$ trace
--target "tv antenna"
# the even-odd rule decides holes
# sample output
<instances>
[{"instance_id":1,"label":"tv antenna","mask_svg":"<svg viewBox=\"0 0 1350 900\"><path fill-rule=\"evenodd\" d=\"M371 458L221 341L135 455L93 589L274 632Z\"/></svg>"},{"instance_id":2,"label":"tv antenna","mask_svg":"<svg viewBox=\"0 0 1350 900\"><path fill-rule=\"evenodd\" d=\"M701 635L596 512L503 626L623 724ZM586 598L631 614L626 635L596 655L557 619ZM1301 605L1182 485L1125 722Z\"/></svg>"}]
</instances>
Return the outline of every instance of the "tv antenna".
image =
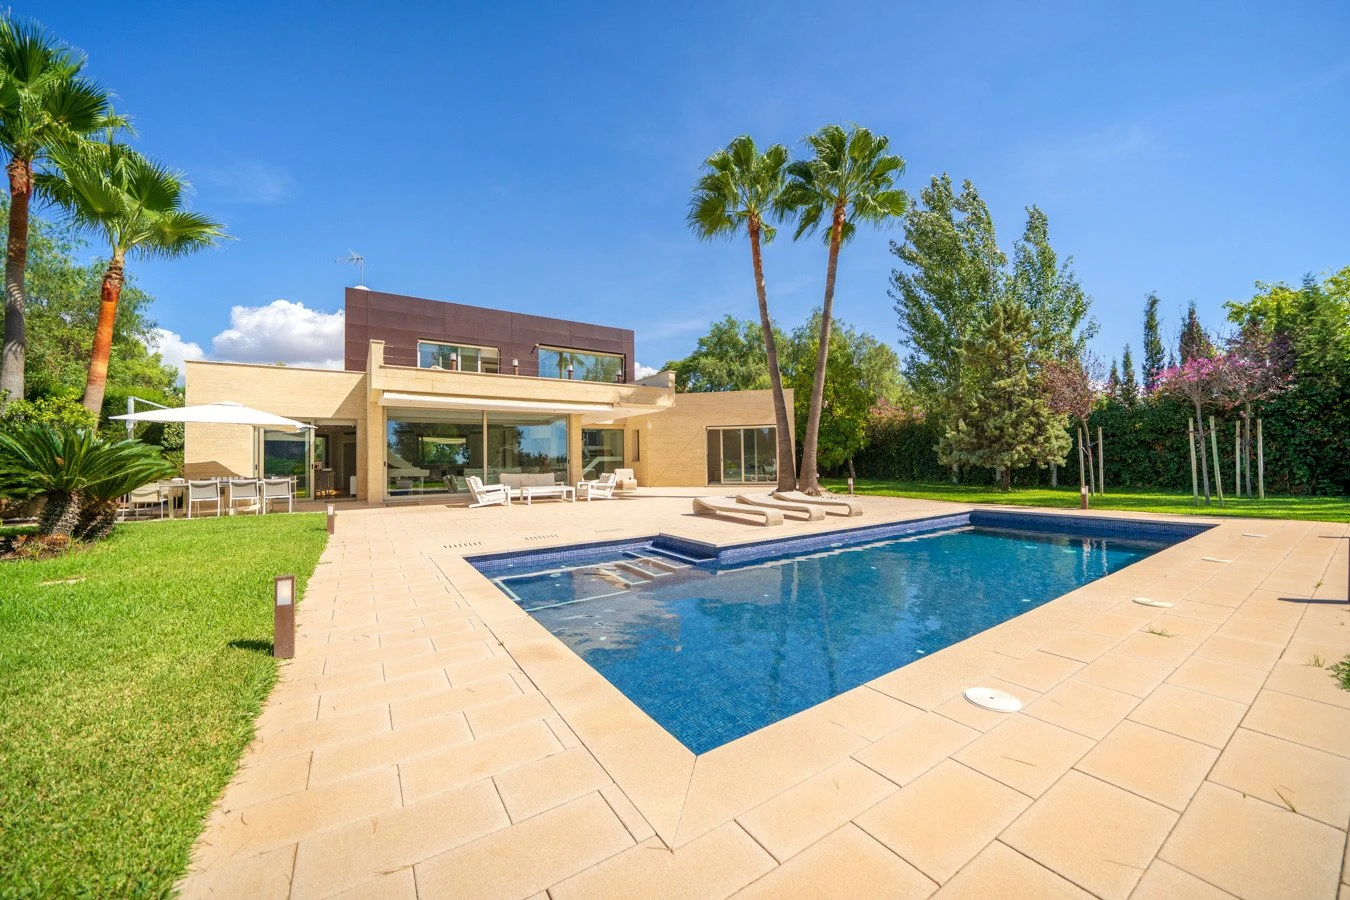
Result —
<instances>
[{"instance_id":1,"label":"tv antenna","mask_svg":"<svg viewBox=\"0 0 1350 900\"><path fill-rule=\"evenodd\" d=\"M365 288L364 279L364 257L353 250L349 250L349 256L335 260L334 262L350 264L357 267L359 273L358 288Z\"/></svg>"}]
</instances>

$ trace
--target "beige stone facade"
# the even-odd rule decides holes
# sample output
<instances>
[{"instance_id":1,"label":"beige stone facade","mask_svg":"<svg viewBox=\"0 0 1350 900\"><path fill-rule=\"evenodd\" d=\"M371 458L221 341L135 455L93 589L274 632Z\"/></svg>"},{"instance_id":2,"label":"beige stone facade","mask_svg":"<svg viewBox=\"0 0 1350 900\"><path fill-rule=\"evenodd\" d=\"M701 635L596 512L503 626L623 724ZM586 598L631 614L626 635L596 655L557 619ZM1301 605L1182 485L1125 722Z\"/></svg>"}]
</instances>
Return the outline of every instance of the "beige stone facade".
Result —
<instances>
[{"instance_id":1,"label":"beige stone facade","mask_svg":"<svg viewBox=\"0 0 1350 900\"><path fill-rule=\"evenodd\" d=\"M309 423L343 437L348 447L354 442L354 469L333 486L341 496L353 482L358 500L378 502L387 498L386 448L387 425L391 409L404 416L420 411L436 411L547 414L567 417L568 481L581 478L583 429L611 428L623 431L623 460L644 486L704 486L708 480L707 430L714 427L765 428L775 424L770 391L676 395L669 372L633 383L605 383L385 365L383 342L369 341L366 371L334 371L277 366L191 361L186 364L186 402L190 405L228 400ZM252 474L261 452L252 429L243 426L189 425L186 433L185 474L190 477ZM418 495L445 500L446 495Z\"/></svg>"}]
</instances>

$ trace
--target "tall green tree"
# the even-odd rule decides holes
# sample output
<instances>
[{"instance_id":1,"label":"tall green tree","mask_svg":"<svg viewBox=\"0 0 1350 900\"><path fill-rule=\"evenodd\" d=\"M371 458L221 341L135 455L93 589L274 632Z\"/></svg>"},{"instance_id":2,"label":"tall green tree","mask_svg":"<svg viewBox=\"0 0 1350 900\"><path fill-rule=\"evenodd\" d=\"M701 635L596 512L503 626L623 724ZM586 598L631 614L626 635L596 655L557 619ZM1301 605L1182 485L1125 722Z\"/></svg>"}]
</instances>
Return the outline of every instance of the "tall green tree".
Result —
<instances>
[{"instance_id":1,"label":"tall green tree","mask_svg":"<svg viewBox=\"0 0 1350 900\"><path fill-rule=\"evenodd\" d=\"M1124 349L1121 365L1121 376L1119 393L1122 401L1128 404L1136 401L1139 396L1139 383L1137 379L1131 347L1127 342Z\"/></svg>"},{"instance_id":2,"label":"tall green tree","mask_svg":"<svg viewBox=\"0 0 1350 900\"><path fill-rule=\"evenodd\" d=\"M86 57L52 38L39 24L4 15L0 20L0 148L6 153L9 194L5 276L4 356L0 360L0 407L6 402L5 398L24 399L27 338L25 276L28 252L30 206L36 186L35 175L50 163L51 153L88 135L126 124L112 113L109 94L83 75Z\"/></svg>"},{"instance_id":3,"label":"tall green tree","mask_svg":"<svg viewBox=\"0 0 1350 900\"><path fill-rule=\"evenodd\" d=\"M1080 355L1097 330L1097 324L1088 316L1092 300L1083 291L1072 268L1072 256L1061 263L1049 240L1048 217L1035 205L1027 208L1027 220L1022 238L1015 246L1009 287L1015 296L1031 313L1036 352L1046 359L1066 359Z\"/></svg>"},{"instance_id":4,"label":"tall green tree","mask_svg":"<svg viewBox=\"0 0 1350 900\"><path fill-rule=\"evenodd\" d=\"M1069 445L1064 416L1053 412L1036 366L1035 327L1031 311L1014 297L1006 295L996 299L982 327L964 341L961 350L966 377L975 388L952 395L945 417L945 431L938 444L939 458L948 465L978 466L997 469L1004 491L1012 489L1012 469L1029 465L1063 464Z\"/></svg>"},{"instance_id":5,"label":"tall green tree","mask_svg":"<svg viewBox=\"0 0 1350 900\"><path fill-rule=\"evenodd\" d=\"M772 241L777 231L766 219L779 214L785 187L789 151L777 143L760 153L751 137L742 135L708 158L703 165L704 173L696 183L687 218L689 226L701 240L730 238L744 230L748 237L769 385L772 394L777 428L777 467L778 489L788 491L795 489L791 435L774 330L768 304L762 257L762 245Z\"/></svg>"},{"instance_id":6,"label":"tall green tree","mask_svg":"<svg viewBox=\"0 0 1350 900\"><path fill-rule=\"evenodd\" d=\"M667 362L663 369L675 372L677 392L710 392L769 389L769 370L766 355L766 344L761 325L751 320L741 320L729 315L710 324L708 333L699 338L694 351L685 358ZM774 342L780 346L786 338L775 328Z\"/></svg>"},{"instance_id":7,"label":"tall green tree","mask_svg":"<svg viewBox=\"0 0 1350 900\"><path fill-rule=\"evenodd\" d=\"M1199 319L1196 302L1192 300L1189 305L1186 318L1178 341L1178 355L1182 366L1196 359L1211 358L1216 355L1216 350Z\"/></svg>"},{"instance_id":8,"label":"tall green tree","mask_svg":"<svg viewBox=\"0 0 1350 900\"><path fill-rule=\"evenodd\" d=\"M1147 294L1144 321L1143 348L1143 369L1145 390L1151 393L1157 386L1160 374L1170 365L1165 357L1165 349L1161 334L1158 311L1160 304L1160 299L1154 291Z\"/></svg>"},{"instance_id":9,"label":"tall green tree","mask_svg":"<svg viewBox=\"0 0 1350 900\"><path fill-rule=\"evenodd\" d=\"M905 217L903 242L891 242L891 250L904 266L893 270L889 295L895 302L903 344L910 351L905 366L906 378L930 410L959 387L962 376L962 346L975 330L982 327L987 311L1004 289L1006 257L998 248L992 216L972 183L966 180L959 195L955 194L949 175L934 176L920 194L920 202Z\"/></svg>"},{"instance_id":10,"label":"tall green tree","mask_svg":"<svg viewBox=\"0 0 1350 900\"><path fill-rule=\"evenodd\" d=\"M805 431L799 482L800 488L809 493L819 493L817 466L820 422L827 373L838 257L841 247L855 235L858 223L883 224L905 214L909 198L894 182L904 172L904 159L889 152L889 139L856 125L847 130L837 125L827 125L804 140L812 156L788 165L789 181L782 194L780 207L796 216L798 224L794 237L822 230L828 245L827 265L817 358Z\"/></svg>"},{"instance_id":11,"label":"tall green tree","mask_svg":"<svg viewBox=\"0 0 1350 900\"><path fill-rule=\"evenodd\" d=\"M57 153L58 169L38 178L44 189L69 212L77 225L106 239L111 256L102 278L98 319L94 335L83 402L86 408L97 414L102 408L118 305L125 278L125 263L128 256L177 258L215 245L225 237L223 225L207 216L185 209L189 186L182 173L169 169L112 140L104 142L85 142Z\"/></svg>"},{"instance_id":12,"label":"tall green tree","mask_svg":"<svg viewBox=\"0 0 1350 900\"><path fill-rule=\"evenodd\" d=\"M852 461L853 456L865 445L870 410L879 403L898 404L906 393L895 351L871 335L857 330L844 321L836 320L830 334L834 345L830 350L823 408L820 421L818 461L824 468L836 468ZM794 390L797 429L804 430L810 411L809 398L817 361L821 311L816 309L808 321L792 331L785 363L785 376Z\"/></svg>"}]
</instances>

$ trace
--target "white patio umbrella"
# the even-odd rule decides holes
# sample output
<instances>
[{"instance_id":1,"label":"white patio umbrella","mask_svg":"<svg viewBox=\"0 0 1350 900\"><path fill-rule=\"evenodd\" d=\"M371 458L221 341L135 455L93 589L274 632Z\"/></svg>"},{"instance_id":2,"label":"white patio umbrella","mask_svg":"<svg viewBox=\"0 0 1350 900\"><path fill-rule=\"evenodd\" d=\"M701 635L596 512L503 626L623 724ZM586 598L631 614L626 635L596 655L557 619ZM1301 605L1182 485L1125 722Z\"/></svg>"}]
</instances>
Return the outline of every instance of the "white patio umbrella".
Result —
<instances>
[{"instance_id":1,"label":"white patio umbrella","mask_svg":"<svg viewBox=\"0 0 1350 900\"><path fill-rule=\"evenodd\" d=\"M252 451L254 475L259 476L259 462L256 451L258 431L266 428L298 431L315 428L308 424L229 401L173 408L161 408L111 417L115 420L138 423L145 422L240 425L253 427L255 434Z\"/></svg>"}]
</instances>

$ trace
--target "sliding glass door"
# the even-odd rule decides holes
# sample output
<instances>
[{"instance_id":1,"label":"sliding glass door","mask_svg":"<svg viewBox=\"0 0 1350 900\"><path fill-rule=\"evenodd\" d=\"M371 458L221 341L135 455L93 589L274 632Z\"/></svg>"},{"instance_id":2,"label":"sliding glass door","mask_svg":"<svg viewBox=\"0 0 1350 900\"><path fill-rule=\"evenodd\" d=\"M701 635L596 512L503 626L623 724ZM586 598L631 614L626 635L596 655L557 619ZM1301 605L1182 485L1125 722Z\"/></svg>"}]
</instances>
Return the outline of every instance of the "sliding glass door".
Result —
<instances>
[{"instance_id":1,"label":"sliding glass door","mask_svg":"<svg viewBox=\"0 0 1350 900\"><path fill-rule=\"evenodd\" d=\"M624 433L622 429L608 428L582 429L582 467L581 480L594 479L624 466Z\"/></svg>"},{"instance_id":2,"label":"sliding glass door","mask_svg":"<svg viewBox=\"0 0 1350 900\"><path fill-rule=\"evenodd\" d=\"M729 484L771 482L776 481L776 427L758 427L754 428L712 428L707 431L707 475L709 484Z\"/></svg>"}]
</instances>

